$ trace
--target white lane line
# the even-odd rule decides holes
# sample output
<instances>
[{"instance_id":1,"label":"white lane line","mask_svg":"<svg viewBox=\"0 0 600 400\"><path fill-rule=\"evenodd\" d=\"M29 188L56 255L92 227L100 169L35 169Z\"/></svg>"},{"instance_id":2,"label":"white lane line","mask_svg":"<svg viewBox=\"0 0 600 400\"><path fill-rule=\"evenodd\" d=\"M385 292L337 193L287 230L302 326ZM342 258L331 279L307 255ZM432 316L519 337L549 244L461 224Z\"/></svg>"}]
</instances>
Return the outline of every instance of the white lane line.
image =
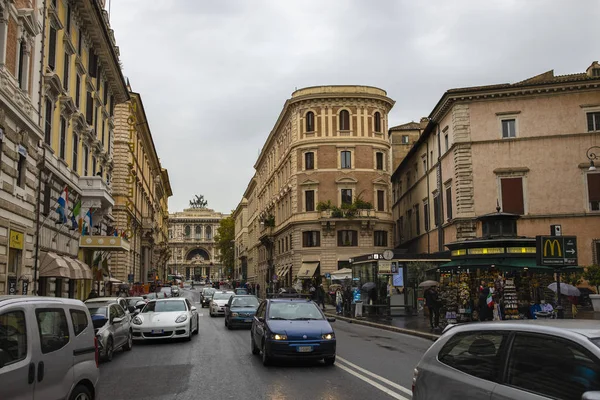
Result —
<instances>
[{"instance_id":1,"label":"white lane line","mask_svg":"<svg viewBox=\"0 0 600 400\"><path fill-rule=\"evenodd\" d=\"M337 363L336 367L341 369L349 373L362 380L378 389L392 397L399 400L409 400L408 398L404 397L397 393L370 379L356 372L349 368L344 365Z\"/></svg>"},{"instance_id":2,"label":"white lane line","mask_svg":"<svg viewBox=\"0 0 600 400\"><path fill-rule=\"evenodd\" d=\"M347 364L355 369L384 383L408 395L412 396L412 391L398 384L380 376L356 365L343 358L339 356L336 356L337 360L341 361Z\"/></svg>"}]
</instances>

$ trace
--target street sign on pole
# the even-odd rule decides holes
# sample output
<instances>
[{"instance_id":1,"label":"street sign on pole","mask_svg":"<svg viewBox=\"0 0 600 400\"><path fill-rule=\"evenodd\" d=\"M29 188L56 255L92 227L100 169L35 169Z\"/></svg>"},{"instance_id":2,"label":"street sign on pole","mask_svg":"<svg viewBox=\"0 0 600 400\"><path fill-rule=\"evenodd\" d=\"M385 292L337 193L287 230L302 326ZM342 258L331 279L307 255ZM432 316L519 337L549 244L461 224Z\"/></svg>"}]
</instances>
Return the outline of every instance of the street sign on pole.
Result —
<instances>
[{"instance_id":1,"label":"street sign on pole","mask_svg":"<svg viewBox=\"0 0 600 400\"><path fill-rule=\"evenodd\" d=\"M577 242L577 238L574 236L536 236L536 257L537 265L557 267L574 266L578 266Z\"/></svg>"}]
</instances>

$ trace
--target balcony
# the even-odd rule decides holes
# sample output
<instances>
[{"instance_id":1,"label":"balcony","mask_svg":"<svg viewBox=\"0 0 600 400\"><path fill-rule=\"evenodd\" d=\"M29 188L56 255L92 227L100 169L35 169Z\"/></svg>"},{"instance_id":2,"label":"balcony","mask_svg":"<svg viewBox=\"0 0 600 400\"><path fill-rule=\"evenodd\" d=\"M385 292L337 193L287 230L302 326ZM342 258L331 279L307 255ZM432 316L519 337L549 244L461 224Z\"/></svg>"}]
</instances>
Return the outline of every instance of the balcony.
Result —
<instances>
[{"instance_id":1,"label":"balcony","mask_svg":"<svg viewBox=\"0 0 600 400\"><path fill-rule=\"evenodd\" d=\"M82 203L94 208L107 210L112 208L114 205L114 200L112 196L112 189L100 176L84 176L79 178L79 186L82 191Z\"/></svg>"}]
</instances>

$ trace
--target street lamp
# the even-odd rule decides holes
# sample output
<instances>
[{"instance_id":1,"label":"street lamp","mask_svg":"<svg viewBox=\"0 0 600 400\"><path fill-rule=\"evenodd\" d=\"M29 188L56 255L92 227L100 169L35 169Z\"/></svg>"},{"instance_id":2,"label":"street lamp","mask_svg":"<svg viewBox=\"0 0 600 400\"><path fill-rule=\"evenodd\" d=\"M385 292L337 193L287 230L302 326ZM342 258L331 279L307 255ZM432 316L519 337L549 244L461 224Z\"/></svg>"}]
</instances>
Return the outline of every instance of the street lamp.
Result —
<instances>
[{"instance_id":1,"label":"street lamp","mask_svg":"<svg viewBox=\"0 0 600 400\"><path fill-rule=\"evenodd\" d=\"M590 160L590 164L589 171L596 171L596 167L594 163L594 160L598 160L600 157L600 155L596 153L596 149L600 150L600 146L592 146L587 150L586 155L589 160Z\"/></svg>"}]
</instances>

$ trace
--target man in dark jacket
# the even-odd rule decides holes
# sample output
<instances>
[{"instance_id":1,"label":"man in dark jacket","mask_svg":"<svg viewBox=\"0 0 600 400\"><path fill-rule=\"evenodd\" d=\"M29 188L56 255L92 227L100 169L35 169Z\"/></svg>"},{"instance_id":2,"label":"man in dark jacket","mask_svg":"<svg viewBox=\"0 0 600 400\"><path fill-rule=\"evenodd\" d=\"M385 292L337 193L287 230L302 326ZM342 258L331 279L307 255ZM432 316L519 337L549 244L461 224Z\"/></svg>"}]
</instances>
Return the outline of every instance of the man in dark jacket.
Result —
<instances>
[{"instance_id":1,"label":"man in dark jacket","mask_svg":"<svg viewBox=\"0 0 600 400\"><path fill-rule=\"evenodd\" d=\"M430 325L432 330L435 328L439 327L439 312L440 306L439 301L439 297L436 286L432 286L426 290L425 295L426 306L428 307L429 313Z\"/></svg>"},{"instance_id":2,"label":"man in dark jacket","mask_svg":"<svg viewBox=\"0 0 600 400\"><path fill-rule=\"evenodd\" d=\"M324 312L325 310L325 291L323 287L323 284L320 284L317 289L316 292L317 301L317 305L322 305L322 308Z\"/></svg>"}]
</instances>

